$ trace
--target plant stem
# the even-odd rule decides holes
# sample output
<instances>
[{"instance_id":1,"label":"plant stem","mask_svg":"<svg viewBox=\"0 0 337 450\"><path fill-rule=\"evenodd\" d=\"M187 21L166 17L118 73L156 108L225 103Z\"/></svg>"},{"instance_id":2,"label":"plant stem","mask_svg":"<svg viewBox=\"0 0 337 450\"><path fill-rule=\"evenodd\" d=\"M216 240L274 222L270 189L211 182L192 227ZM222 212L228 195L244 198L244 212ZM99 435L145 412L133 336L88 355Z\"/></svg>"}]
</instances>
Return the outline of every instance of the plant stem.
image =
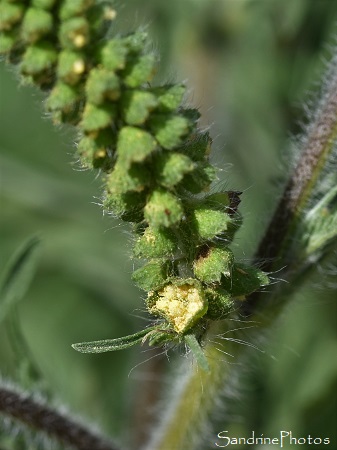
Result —
<instances>
[{"instance_id":1,"label":"plant stem","mask_svg":"<svg viewBox=\"0 0 337 450\"><path fill-rule=\"evenodd\" d=\"M55 438L65 444L71 445L78 450L117 450L117 447L107 440L88 430L88 428L78 423L62 414L39 402L27 395L11 388L2 386L0 389L0 413L18 420L24 424L38 431L45 433L51 437Z\"/></svg>"},{"instance_id":2,"label":"plant stem","mask_svg":"<svg viewBox=\"0 0 337 450\"><path fill-rule=\"evenodd\" d=\"M308 203L317 192L317 182L324 169L329 158L334 148L333 144L337 134L337 79L336 60L332 64L333 71L327 84L326 89L319 104L312 122L308 127L306 135L302 142L302 153L295 169L288 182L264 237L261 242L256 254L256 260L265 260L264 269L269 270L275 267L275 263L281 261L282 266L291 262L287 256L293 243L294 232L297 235L297 230L304 211Z\"/></svg>"},{"instance_id":3,"label":"plant stem","mask_svg":"<svg viewBox=\"0 0 337 450\"><path fill-rule=\"evenodd\" d=\"M176 383L177 388L171 404L166 410L161 429L157 429L153 439L146 448L146 450L173 450L190 449L199 437L210 413L214 404L215 398L219 394L219 389L226 377L228 366L219 362L221 355L213 344L209 342L204 349L209 367L209 372L201 370L197 364L194 364L193 368L186 368L184 379L180 379L180 383ZM213 329L208 335L216 335L219 329L219 323L213 323Z\"/></svg>"}]
</instances>

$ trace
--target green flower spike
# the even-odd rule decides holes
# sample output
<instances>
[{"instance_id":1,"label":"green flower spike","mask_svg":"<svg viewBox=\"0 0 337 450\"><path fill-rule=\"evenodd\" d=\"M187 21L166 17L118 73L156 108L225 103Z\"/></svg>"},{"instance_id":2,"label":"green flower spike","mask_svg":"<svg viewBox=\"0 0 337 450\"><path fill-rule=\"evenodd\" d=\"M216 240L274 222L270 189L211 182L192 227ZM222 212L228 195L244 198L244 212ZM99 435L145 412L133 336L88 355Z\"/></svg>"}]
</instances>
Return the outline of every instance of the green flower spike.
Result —
<instances>
[{"instance_id":1,"label":"green flower spike","mask_svg":"<svg viewBox=\"0 0 337 450\"><path fill-rule=\"evenodd\" d=\"M156 320L156 326L124 338L73 345L75 349L84 352L97 352L122 349L145 340L151 345L184 344L191 349L201 368L207 371L207 364L202 349L204 333L210 321L224 320L235 307L235 299L241 299L269 282L267 275L254 267L238 264L228 247L241 223L241 217L237 211L240 193L232 191L209 194L217 177L216 168L209 162L212 141L208 133L198 129L199 111L184 107L185 86L178 84L155 86L152 82L157 67L157 57L149 48L146 33L138 32L112 37L107 32L109 24L117 15L108 3L91 0L28 0L22 1L0 0L0 51L8 61L14 63L25 80L38 86L46 93L45 107L56 124L64 123L76 127L78 136L76 154L82 167L99 169L104 175L104 209L113 216L132 224L135 237L133 256L142 259L142 265L133 273L133 279L139 288L147 292L147 310Z\"/></svg>"}]
</instances>

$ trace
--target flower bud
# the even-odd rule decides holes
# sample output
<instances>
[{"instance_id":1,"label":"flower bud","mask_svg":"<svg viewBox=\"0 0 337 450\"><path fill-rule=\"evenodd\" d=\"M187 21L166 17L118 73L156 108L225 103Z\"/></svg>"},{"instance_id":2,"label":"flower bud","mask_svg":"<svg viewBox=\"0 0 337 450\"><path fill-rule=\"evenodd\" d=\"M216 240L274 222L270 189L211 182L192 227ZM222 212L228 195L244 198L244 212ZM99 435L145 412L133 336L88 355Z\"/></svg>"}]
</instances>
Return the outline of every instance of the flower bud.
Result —
<instances>
[{"instance_id":1,"label":"flower bud","mask_svg":"<svg viewBox=\"0 0 337 450\"><path fill-rule=\"evenodd\" d=\"M161 114L151 115L150 123L149 124L151 129L157 140L163 148L167 149L171 149L181 144L182 138L188 133L191 123L186 117L174 115Z\"/></svg>"},{"instance_id":2,"label":"flower bud","mask_svg":"<svg viewBox=\"0 0 337 450\"><path fill-rule=\"evenodd\" d=\"M168 276L168 265L169 264L155 261L151 261L134 272L132 276L133 281L137 284L138 287L146 291L150 291L158 288L165 283Z\"/></svg>"},{"instance_id":3,"label":"flower bud","mask_svg":"<svg viewBox=\"0 0 337 450\"><path fill-rule=\"evenodd\" d=\"M7 31L11 30L13 26L20 22L24 14L25 8L23 4L17 3L5 2L1 2L0 7L0 31Z\"/></svg>"},{"instance_id":4,"label":"flower bud","mask_svg":"<svg viewBox=\"0 0 337 450\"><path fill-rule=\"evenodd\" d=\"M191 159L185 155L180 153L170 152L162 152L157 155L154 163L155 167L156 175L158 181L163 187L171 188L175 186L180 182L181 182L185 175L195 169L195 165Z\"/></svg>"},{"instance_id":5,"label":"flower bud","mask_svg":"<svg viewBox=\"0 0 337 450\"><path fill-rule=\"evenodd\" d=\"M255 292L257 290L261 287L269 284L269 279L266 273L255 267L237 263L233 265L231 279L223 279L222 286L231 293L232 297L241 297L243 298L251 293Z\"/></svg>"},{"instance_id":6,"label":"flower bud","mask_svg":"<svg viewBox=\"0 0 337 450\"><path fill-rule=\"evenodd\" d=\"M152 92L157 96L159 104L159 108L158 108L160 112L172 112L176 111L181 104L185 91L185 86L181 85L168 85L154 88Z\"/></svg>"},{"instance_id":7,"label":"flower bud","mask_svg":"<svg viewBox=\"0 0 337 450\"><path fill-rule=\"evenodd\" d=\"M71 111L78 100L79 100L80 96L79 90L77 88L61 82L60 82L55 85L46 101L46 110L53 112L60 111L67 112Z\"/></svg>"},{"instance_id":8,"label":"flower bud","mask_svg":"<svg viewBox=\"0 0 337 450\"><path fill-rule=\"evenodd\" d=\"M106 44L104 46L100 51L99 58L103 67L107 70L112 71L120 70L124 68L126 63L126 59L128 52L128 48L125 40L116 38L111 40Z\"/></svg>"},{"instance_id":9,"label":"flower bud","mask_svg":"<svg viewBox=\"0 0 337 450\"><path fill-rule=\"evenodd\" d=\"M141 56L137 55L133 57L129 56L126 66L121 75L123 77L123 81L126 86L131 88L135 88L139 87L147 82L151 81L152 78L155 72L155 59L153 54L146 54Z\"/></svg>"},{"instance_id":10,"label":"flower bud","mask_svg":"<svg viewBox=\"0 0 337 450\"><path fill-rule=\"evenodd\" d=\"M179 223L183 217L183 208L180 200L176 196L169 192L163 189L157 189L152 192L145 207L144 214L145 218L151 227L169 227L175 225Z\"/></svg>"},{"instance_id":11,"label":"flower bud","mask_svg":"<svg viewBox=\"0 0 337 450\"><path fill-rule=\"evenodd\" d=\"M69 19L75 16L83 15L88 8L94 3L93 0L63 0L59 11L59 16L62 21Z\"/></svg>"},{"instance_id":12,"label":"flower bud","mask_svg":"<svg viewBox=\"0 0 337 450\"><path fill-rule=\"evenodd\" d=\"M136 257L151 258L162 258L172 256L176 250L177 244L176 239L173 233L169 229L165 228L157 228L147 227L144 233L136 242L134 248L134 254Z\"/></svg>"},{"instance_id":13,"label":"flower bud","mask_svg":"<svg viewBox=\"0 0 337 450\"><path fill-rule=\"evenodd\" d=\"M17 33L14 29L9 31L4 31L0 33L0 55L9 53L11 51L18 41Z\"/></svg>"},{"instance_id":14,"label":"flower bud","mask_svg":"<svg viewBox=\"0 0 337 450\"><path fill-rule=\"evenodd\" d=\"M88 21L83 17L75 17L60 23L59 38L62 46L66 48L75 50L80 49L87 45L89 42L89 29L90 27Z\"/></svg>"},{"instance_id":15,"label":"flower bud","mask_svg":"<svg viewBox=\"0 0 337 450\"><path fill-rule=\"evenodd\" d=\"M232 252L229 248L221 248L213 247L207 248L205 247L197 260L194 262L193 267L195 276L201 281L207 283L220 282L223 274L227 277L230 277L232 268L234 261L234 256Z\"/></svg>"},{"instance_id":16,"label":"flower bud","mask_svg":"<svg viewBox=\"0 0 337 450\"><path fill-rule=\"evenodd\" d=\"M102 168L102 170L107 171L111 170L113 166L113 157L116 145L116 139L115 134L109 129L104 129L83 137L79 142L77 150L77 153L80 157L83 166L88 167Z\"/></svg>"},{"instance_id":17,"label":"flower bud","mask_svg":"<svg viewBox=\"0 0 337 450\"><path fill-rule=\"evenodd\" d=\"M206 317L212 320L221 320L227 316L232 310L234 303L230 293L223 289L219 287L217 288L206 288L205 293L208 303L208 308L207 312Z\"/></svg>"},{"instance_id":18,"label":"flower bud","mask_svg":"<svg viewBox=\"0 0 337 450\"><path fill-rule=\"evenodd\" d=\"M147 33L143 31L137 31L139 32L134 32L129 34L128 36L123 38L123 40L127 46L130 53L134 55L141 53L144 51L147 41L148 37Z\"/></svg>"},{"instance_id":19,"label":"flower bud","mask_svg":"<svg viewBox=\"0 0 337 450\"><path fill-rule=\"evenodd\" d=\"M155 150L156 146L156 142L151 134L139 128L127 126L122 128L118 136L117 151L121 165L122 164L128 169L132 163L137 162L142 162Z\"/></svg>"},{"instance_id":20,"label":"flower bud","mask_svg":"<svg viewBox=\"0 0 337 450\"><path fill-rule=\"evenodd\" d=\"M48 12L42 9L34 8L28 8L23 19L21 31L22 37L25 41L32 43L36 42L38 40L45 35L51 32L53 28L53 16Z\"/></svg>"},{"instance_id":21,"label":"flower bud","mask_svg":"<svg viewBox=\"0 0 337 450\"><path fill-rule=\"evenodd\" d=\"M61 80L68 84L73 85L78 83L81 79L86 69L85 57L83 53L81 52L69 50L63 50L59 55L57 69L57 74Z\"/></svg>"},{"instance_id":22,"label":"flower bud","mask_svg":"<svg viewBox=\"0 0 337 450\"><path fill-rule=\"evenodd\" d=\"M32 2L31 2L33 7L42 9L49 10L53 7L56 1L57 0L32 0Z\"/></svg>"},{"instance_id":23,"label":"flower bud","mask_svg":"<svg viewBox=\"0 0 337 450\"><path fill-rule=\"evenodd\" d=\"M232 222L232 218L225 212L208 208L207 206L200 206L193 210L191 217L191 224L195 232L198 236L201 241L206 240L211 240L222 233L228 230L229 226Z\"/></svg>"},{"instance_id":24,"label":"flower bud","mask_svg":"<svg viewBox=\"0 0 337 450\"><path fill-rule=\"evenodd\" d=\"M29 75L39 75L49 70L56 64L58 56L57 50L52 43L46 42L39 42L35 44L30 46L29 46L23 56L21 65L20 69L22 74Z\"/></svg>"},{"instance_id":25,"label":"flower bud","mask_svg":"<svg viewBox=\"0 0 337 450\"><path fill-rule=\"evenodd\" d=\"M208 132L202 133L199 132L189 137L189 139L184 143L183 147L183 152L189 156L195 161L202 161L209 155L211 148L212 140L210 137Z\"/></svg>"},{"instance_id":26,"label":"flower bud","mask_svg":"<svg viewBox=\"0 0 337 450\"><path fill-rule=\"evenodd\" d=\"M151 111L158 105L158 101L154 94L150 92L144 91L133 90L129 90L123 95L122 104L122 112L125 122L130 125L142 125L148 118Z\"/></svg>"},{"instance_id":27,"label":"flower bud","mask_svg":"<svg viewBox=\"0 0 337 450\"><path fill-rule=\"evenodd\" d=\"M119 78L112 72L102 68L97 68L91 70L87 80L85 88L88 102L93 104L98 105L102 104L105 100L110 100L114 101L118 99L120 95L120 85Z\"/></svg>"},{"instance_id":28,"label":"flower bud","mask_svg":"<svg viewBox=\"0 0 337 450\"><path fill-rule=\"evenodd\" d=\"M183 183L183 187L194 194L197 194L204 190L209 188L210 184L217 179L216 173L216 169L212 165L205 162L199 162L195 170L185 176Z\"/></svg>"},{"instance_id":29,"label":"flower bud","mask_svg":"<svg viewBox=\"0 0 337 450\"><path fill-rule=\"evenodd\" d=\"M116 105L110 103L106 103L102 105L98 106L90 103L87 103L84 110L82 119L81 124L82 129L86 132L90 132L102 129L112 125L114 119L116 114Z\"/></svg>"},{"instance_id":30,"label":"flower bud","mask_svg":"<svg viewBox=\"0 0 337 450\"><path fill-rule=\"evenodd\" d=\"M143 209L145 205L146 199L146 191L138 192L130 192L124 193L110 192L107 190L103 204L104 209L111 213L115 217L117 217L127 222L132 222L139 223L144 219L143 214Z\"/></svg>"},{"instance_id":31,"label":"flower bud","mask_svg":"<svg viewBox=\"0 0 337 450\"><path fill-rule=\"evenodd\" d=\"M126 169L124 165L121 165L118 159L113 171L107 177L107 186L110 192L121 193L126 193L130 191L135 191L142 192L148 184L150 179L150 174L146 167L140 164L132 164L130 168Z\"/></svg>"}]
</instances>

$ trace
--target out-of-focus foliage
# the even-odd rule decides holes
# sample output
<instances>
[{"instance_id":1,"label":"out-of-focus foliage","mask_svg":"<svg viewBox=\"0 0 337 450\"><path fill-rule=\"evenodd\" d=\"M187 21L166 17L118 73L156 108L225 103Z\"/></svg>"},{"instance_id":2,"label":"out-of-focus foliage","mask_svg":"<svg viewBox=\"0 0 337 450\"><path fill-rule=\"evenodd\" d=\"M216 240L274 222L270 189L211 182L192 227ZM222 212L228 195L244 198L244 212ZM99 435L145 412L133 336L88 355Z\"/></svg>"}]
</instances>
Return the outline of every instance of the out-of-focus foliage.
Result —
<instances>
[{"instance_id":1,"label":"out-of-focus foliage","mask_svg":"<svg viewBox=\"0 0 337 450\"><path fill-rule=\"evenodd\" d=\"M18 84L13 74L1 66L0 178L0 270L20 242L38 231L44 240L41 262L31 289L18 308L24 335L50 386L66 404L101 423L108 430L124 439L132 425L132 400L141 389L147 366L136 367L128 378L129 369L152 355L135 349L114 354L84 355L76 353L69 345L74 342L117 337L135 332L144 324L145 314L142 310L142 293L135 288L130 278L132 263L128 257L129 237L126 229L111 218L103 217L98 205L100 181L93 172L80 172L74 163L71 130L55 129L47 119L41 120L41 93ZM187 103L201 108L203 126L210 126L216 152L213 159L221 170L221 182L231 189L244 190L242 208L244 223L238 240L240 247L233 249L243 260L252 255L267 223L295 154L295 141L288 136L299 133L304 107L314 91L336 33L337 6L332 0L173 0L169 2L154 0L131 0L115 4L120 16L111 32L124 32L145 24L161 57L158 81L185 80L190 90ZM337 347L335 285L331 285L324 270L319 271L312 286L303 288L297 295L296 303L288 308L279 325L261 345L266 353L247 362L241 388L247 395L244 401L234 402L231 421L219 420L219 430L230 430L233 436L249 436L252 430L267 435L290 429L298 436L320 436L335 439L337 370L335 356ZM0 373L7 377L17 377L13 349L3 326L0 330Z\"/></svg>"}]
</instances>

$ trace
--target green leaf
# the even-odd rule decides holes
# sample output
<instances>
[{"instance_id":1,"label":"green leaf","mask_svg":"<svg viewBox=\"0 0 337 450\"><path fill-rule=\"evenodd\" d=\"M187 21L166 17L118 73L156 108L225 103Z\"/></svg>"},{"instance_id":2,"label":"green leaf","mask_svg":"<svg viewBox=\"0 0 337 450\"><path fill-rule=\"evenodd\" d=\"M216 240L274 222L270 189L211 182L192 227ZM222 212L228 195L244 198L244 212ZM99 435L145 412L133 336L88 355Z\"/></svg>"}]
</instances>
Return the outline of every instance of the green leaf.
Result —
<instances>
[{"instance_id":1,"label":"green leaf","mask_svg":"<svg viewBox=\"0 0 337 450\"><path fill-rule=\"evenodd\" d=\"M209 367L206 356L205 355L201 347L194 334L188 334L184 336L184 340L191 350L199 366L203 371L208 372L209 372Z\"/></svg>"},{"instance_id":2,"label":"green leaf","mask_svg":"<svg viewBox=\"0 0 337 450\"><path fill-rule=\"evenodd\" d=\"M0 286L0 322L4 319L11 307L22 299L26 293L28 289L35 272L37 250L40 243L40 238L33 236L25 242L21 248L16 252L9 262L1 279Z\"/></svg>"},{"instance_id":3,"label":"green leaf","mask_svg":"<svg viewBox=\"0 0 337 450\"><path fill-rule=\"evenodd\" d=\"M119 338L113 339L102 340L87 342L72 344L72 347L77 351L84 353L101 353L111 351L115 351L125 349L130 347L142 341L147 334L155 329L155 327L151 327L140 331L134 334Z\"/></svg>"}]
</instances>

